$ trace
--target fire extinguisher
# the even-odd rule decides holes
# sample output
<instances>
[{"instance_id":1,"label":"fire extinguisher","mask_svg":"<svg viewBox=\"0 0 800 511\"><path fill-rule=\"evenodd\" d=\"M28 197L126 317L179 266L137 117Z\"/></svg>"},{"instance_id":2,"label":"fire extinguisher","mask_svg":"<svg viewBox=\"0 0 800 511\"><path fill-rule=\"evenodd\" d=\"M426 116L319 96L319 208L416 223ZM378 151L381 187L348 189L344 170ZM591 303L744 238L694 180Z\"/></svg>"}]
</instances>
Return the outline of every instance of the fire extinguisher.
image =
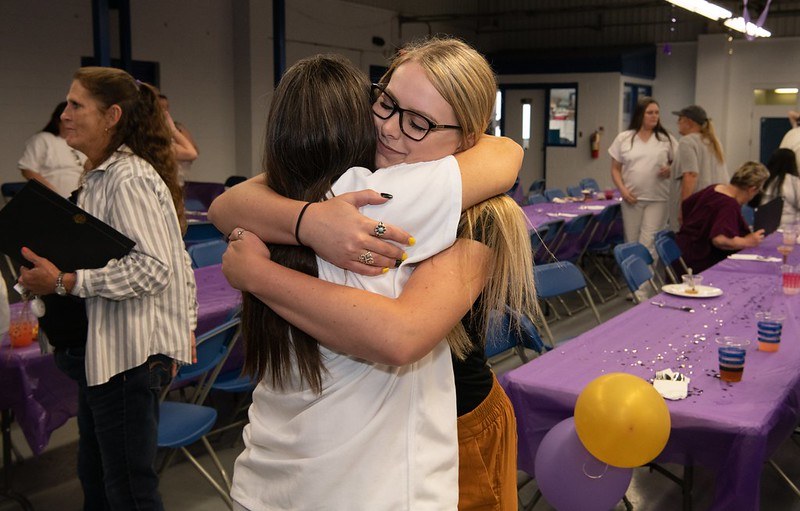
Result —
<instances>
[{"instance_id":1,"label":"fire extinguisher","mask_svg":"<svg viewBox=\"0 0 800 511\"><path fill-rule=\"evenodd\" d=\"M600 144L600 140L601 136L600 132L597 130L592 133L590 137L591 155L591 159L599 159Z\"/></svg>"}]
</instances>

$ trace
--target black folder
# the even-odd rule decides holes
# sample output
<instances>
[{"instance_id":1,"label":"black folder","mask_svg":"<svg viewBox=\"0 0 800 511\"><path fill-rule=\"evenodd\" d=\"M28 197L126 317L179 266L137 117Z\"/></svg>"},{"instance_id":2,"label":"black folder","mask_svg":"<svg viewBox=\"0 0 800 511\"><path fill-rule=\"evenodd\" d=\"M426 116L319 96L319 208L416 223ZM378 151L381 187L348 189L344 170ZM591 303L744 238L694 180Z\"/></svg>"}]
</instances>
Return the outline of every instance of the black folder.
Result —
<instances>
[{"instance_id":1,"label":"black folder","mask_svg":"<svg viewBox=\"0 0 800 511\"><path fill-rule=\"evenodd\" d=\"M764 229L765 236L773 233L778 229L782 216L784 201L782 197L776 197L776 198L762 205L755 209L753 231Z\"/></svg>"},{"instance_id":2,"label":"black folder","mask_svg":"<svg viewBox=\"0 0 800 511\"><path fill-rule=\"evenodd\" d=\"M83 210L36 180L30 180L0 211L0 250L21 264L30 267L30 263L21 256L21 247L27 247L40 256L50 260L60 271L69 272L77 270L103 267L112 259L117 259L127 255L136 243L112 227Z\"/></svg>"}]
</instances>

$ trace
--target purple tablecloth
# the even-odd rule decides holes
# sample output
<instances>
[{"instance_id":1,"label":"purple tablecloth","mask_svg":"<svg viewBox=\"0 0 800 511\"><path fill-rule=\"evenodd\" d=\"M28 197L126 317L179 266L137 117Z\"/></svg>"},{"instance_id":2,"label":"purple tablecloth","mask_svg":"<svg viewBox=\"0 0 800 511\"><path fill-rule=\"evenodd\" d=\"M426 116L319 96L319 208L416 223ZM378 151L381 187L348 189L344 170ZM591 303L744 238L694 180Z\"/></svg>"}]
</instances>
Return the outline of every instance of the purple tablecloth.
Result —
<instances>
[{"instance_id":1,"label":"purple tablecloth","mask_svg":"<svg viewBox=\"0 0 800 511\"><path fill-rule=\"evenodd\" d=\"M24 348L11 350L7 334L0 341L0 408L12 410L34 454L40 454L49 442L50 434L77 413L77 388L74 382L56 368L52 354L41 354L37 343ZM240 293L229 286L222 273L220 266L216 265L195 270L198 292L198 323L196 333L200 334L223 322L240 301ZM12 304L12 319L23 304Z\"/></svg>"},{"instance_id":2,"label":"purple tablecloth","mask_svg":"<svg viewBox=\"0 0 800 511\"><path fill-rule=\"evenodd\" d=\"M742 260L728 258L713 267L716 270L727 271L739 273L750 273L768 275L778 277L780 273L781 262L754 261ZM742 250L738 254L753 254L767 257L782 258L782 255L777 251L777 247L782 244L782 233L775 233L766 237L758 247ZM796 248L797 253L793 252L789 255L789 263L797 265L800 261L800 248Z\"/></svg>"},{"instance_id":3,"label":"purple tablecloth","mask_svg":"<svg viewBox=\"0 0 800 511\"><path fill-rule=\"evenodd\" d=\"M535 228L552 221L562 219L569 223L575 216L589 213L595 215L599 215L602 211L598 206L605 208L619 203L620 201L616 199L608 200L591 200L584 202L550 203L551 202L523 206L522 209L529 221L531 225Z\"/></svg>"},{"instance_id":4,"label":"purple tablecloth","mask_svg":"<svg viewBox=\"0 0 800 511\"><path fill-rule=\"evenodd\" d=\"M627 372L650 380L658 370L669 368L684 373L691 378L689 398L679 401L667 401L672 421L671 438L658 461L703 465L717 472L713 510L758 510L760 475L765 461L779 444L789 436L800 415L800 328L798 317L800 296L788 297L781 293L776 280L757 273L737 273L712 268L704 272L704 283L722 288L723 296L707 299L692 299L663 294L657 298L672 305L693 305L695 314L669 309L660 309L648 303L641 304L502 377L501 381L514 406L518 424L520 469L534 475L534 462L539 443L550 428L573 413L577 396L585 385L600 375L613 372ZM753 313L772 308L787 313L780 350L775 353L759 352L753 344L748 349L743 381L731 384L719 381L715 337L719 335L743 335L753 339L755 331Z\"/></svg>"}]
</instances>

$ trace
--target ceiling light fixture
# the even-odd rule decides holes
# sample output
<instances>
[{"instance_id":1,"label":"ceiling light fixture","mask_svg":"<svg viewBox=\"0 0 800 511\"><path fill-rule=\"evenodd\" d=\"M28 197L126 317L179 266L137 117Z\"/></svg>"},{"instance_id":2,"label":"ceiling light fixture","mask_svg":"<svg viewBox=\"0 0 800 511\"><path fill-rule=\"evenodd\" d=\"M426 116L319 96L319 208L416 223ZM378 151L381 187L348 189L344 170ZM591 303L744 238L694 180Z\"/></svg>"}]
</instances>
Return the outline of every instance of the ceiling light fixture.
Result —
<instances>
[{"instance_id":1,"label":"ceiling light fixture","mask_svg":"<svg viewBox=\"0 0 800 511\"><path fill-rule=\"evenodd\" d=\"M732 12L722 7L704 0L668 0L666 1L677 6L706 17L715 21L722 19L731 18L733 14Z\"/></svg>"},{"instance_id":2,"label":"ceiling light fixture","mask_svg":"<svg viewBox=\"0 0 800 511\"><path fill-rule=\"evenodd\" d=\"M799 89L795 87L787 87L785 88L778 88L774 89L774 93L779 94L797 94L799 91Z\"/></svg>"},{"instance_id":3,"label":"ceiling light fixture","mask_svg":"<svg viewBox=\"0 0 800 511\"><path fill-rule=\"evenodd\" d=\"M748 21L745 27L745 22L743 17L734 18L725 20L723 24L730 29L756 37L771 37L771 32Z\"/></svg>"}]
</instances>

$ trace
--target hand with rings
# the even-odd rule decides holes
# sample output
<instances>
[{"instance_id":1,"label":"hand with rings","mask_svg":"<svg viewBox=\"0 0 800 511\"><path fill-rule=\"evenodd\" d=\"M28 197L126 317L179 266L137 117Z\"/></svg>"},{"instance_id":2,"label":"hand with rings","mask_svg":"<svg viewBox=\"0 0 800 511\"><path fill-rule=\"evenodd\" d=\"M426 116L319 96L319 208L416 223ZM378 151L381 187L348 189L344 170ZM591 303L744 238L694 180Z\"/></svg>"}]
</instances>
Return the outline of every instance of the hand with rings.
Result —
<instances>
[{"instance_id":1,"label":"hand with rings","mask_svg":"<svg viewBox=\"0 0 800 511\"><path fill-rule=\"evenodd\" d=\"M359 255L359 261L362 263L370 266L374 264L374 260L372 252L371 253L368 249L367 251Z\"/></svg>"},{"instance_id":2,"label":"hand with rings","mask_svg":"<svg viewBox=\"0 0 800 511\"><path fill-rule=\"evenodd\" d=\"M264 266L266 260L270 260L270 252L264 242L244 229L236 227L229 236L230 241L222 259L222 271L232 287L244 291L249 291L248 287L253 281L252 276L257 272L268 271L268 267Z\"/></svg>"},{"instance_id":3,"label":"hand with rings","mask_svg":"<svg viewBox=\"0 0 800 511\"><path fill-rule=\"evenodd\" d=\"M228 239L229 242L241 240L243 239L245 232L245 230L241 228L235 228L229 236Z\"/></svg>"}]
</instances>

